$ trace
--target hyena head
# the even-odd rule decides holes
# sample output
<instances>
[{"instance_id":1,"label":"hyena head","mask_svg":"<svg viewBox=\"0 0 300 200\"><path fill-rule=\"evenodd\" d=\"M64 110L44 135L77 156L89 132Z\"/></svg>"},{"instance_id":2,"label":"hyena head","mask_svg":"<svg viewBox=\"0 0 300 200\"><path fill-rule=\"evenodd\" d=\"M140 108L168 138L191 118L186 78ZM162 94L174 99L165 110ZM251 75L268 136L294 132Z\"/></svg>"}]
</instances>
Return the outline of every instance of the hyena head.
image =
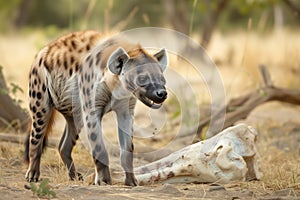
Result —
<instances>
[{"instance_id":1,"label":"hyena head","mask_svg":"<svg viewBox=\"0 0 300 200\"><path fill-rule=\"evenodd\" d=\"M108 67L111 72L118 75L123 88L129 91L133 94L142 102L149 107L156 109L160 108L162 104L167 97L167 92L165 86L166 82L164 77L163 72L166 68L168 62L168 58L166 50L162 49L153 55L148 54L146 51L140 48L127 52L122 48L120 47L112 53L108 60Z\"/></svg>"}]
</instances>

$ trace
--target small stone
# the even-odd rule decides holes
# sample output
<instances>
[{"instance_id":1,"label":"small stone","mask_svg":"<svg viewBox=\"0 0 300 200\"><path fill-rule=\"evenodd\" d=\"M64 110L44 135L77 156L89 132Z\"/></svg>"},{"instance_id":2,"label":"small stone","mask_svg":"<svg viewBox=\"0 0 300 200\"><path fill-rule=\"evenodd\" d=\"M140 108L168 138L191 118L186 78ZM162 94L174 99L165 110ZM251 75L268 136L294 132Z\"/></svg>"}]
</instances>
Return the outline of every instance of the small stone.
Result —
<instances>
[{"instance_id":1,"label":"small stone","mask_svg":"<svg viewBox=\"0 0 300 200\"><path fill-rule=\"evenodd\" d=\"M211 185L208 191L210 192L214 191L225 190L226 191L225 187L221 185L214 184L212 185Z\"/></svg>"},{"instance_id":2,"label":"small stone","mask_svg":"<svg viewBox=\"0 0 300 200\"><path fill-rule=\"evenodd\" d=\"M31 186L26 184L24 186L25 189L30 190L31 190Z\"/></svg>"},{"instance_id":3,"label":"small stone","mask_svg":"<svg viewBox=\"0 0 300 200\"><path fill-rule=\"evenodd\" d=\"M250 190L249 190L242 191L243 194L249 196L253 196L254 194L254 192Z\"/></svg>"}]
</instances>

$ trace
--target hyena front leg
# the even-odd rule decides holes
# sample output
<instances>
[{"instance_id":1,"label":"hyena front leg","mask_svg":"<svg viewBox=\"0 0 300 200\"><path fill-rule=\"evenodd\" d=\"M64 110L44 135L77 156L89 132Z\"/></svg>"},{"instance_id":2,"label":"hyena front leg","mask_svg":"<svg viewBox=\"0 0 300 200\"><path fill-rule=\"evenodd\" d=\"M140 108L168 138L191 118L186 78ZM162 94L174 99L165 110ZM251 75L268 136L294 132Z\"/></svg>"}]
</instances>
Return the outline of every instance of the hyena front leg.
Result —
<instances>
[{"instance_id":1,"label":"hyena front leg","mask_svg":"<svg viewBox=\"0 0 300 200\"><path fill-rule=\"evenodd\" d=\"M101 185L101 182L103 182L107 184L112 184L112 180L110 174L109 165L109 161L108 154L106 150L105 145L103 140L101 131L98 131L98 134L94 133L96 132L91 132L91 134L89 136L92 146L92 154L94 161L96 169L95 184L97 185Z\"/></svg>"},{"instance_id":2,"label":"hyena front leg","mask_svg":"<svg viewBox=\"0 0 300 200\"><path fill-rule=\"evenodd\" d=\"M26 180L30 182L34 181L38 181L40 174L40 161L42 152L45 144L43 141L47 139L47 135L49 130L49 126L51 126L50 122L53 114L53 109L49 100L48 93L44 91L44 93L39 92L34 89L30 91L30 110L32 119L32 123L29 141L29 146L25 148L29 148L28 152L29 162L29 166L27 172L25 176Z\"/></svg>"},{"instance_id":3,"label":"hyena front leg","mask_svg":"<svg viewBox=\"0 0 300 200\"><path fill-rule=\"evenodd\" d=\"M135 100L132 99L131 101L126 100L118 103L118 106L115 106L115 111L117 116L118 128L118 134L120 146L120 157L122 168L124 169L125 173L125 185L132 186L137 186L137 181L134 175L133 168L133 155L134 147L132 139L133 141L133 111L135 103Z\"/></svg>"},{"instance_id":4,"label":"hyena front leg","mask_svg":"<svg viewBox=\"0 0 300 200\"><path fill-rule=\"evenodd\" d=\"M108 154L106 150L102 135L101 124L101 119L98 117L103 115L100 114L101 110L99 108L95 108L96 89L100 83L102 73L99 69L94 67L94 60L90 54L84 60L83 65L80 71L78 78L78 86L80 95L79 96L81 108L81 114L83 125L82 131L87 134L90 146L91 153L93 157L95 165L96 176L95 177L95 184L99 185L103 182L110 184L112 183L110 174L109 169L109 161Z\"/></svg>"},{"instance_id":5,"label":"hyena front leg","mask_svg":"<svg viewBox=\"0 0 300 200\"><path fill-rule=\"evenodd\" d=\"M102 136L101 125L101 119L95 116L97 114L92 114L91 116L90 114L85 116L86 120L86 128L91 151L95 166L95 184L100 186L102 182L103 182L107 184L112 184L109 167L109 159L107 151L105 147L104 141Z\"/></svg>"}]
</instances>

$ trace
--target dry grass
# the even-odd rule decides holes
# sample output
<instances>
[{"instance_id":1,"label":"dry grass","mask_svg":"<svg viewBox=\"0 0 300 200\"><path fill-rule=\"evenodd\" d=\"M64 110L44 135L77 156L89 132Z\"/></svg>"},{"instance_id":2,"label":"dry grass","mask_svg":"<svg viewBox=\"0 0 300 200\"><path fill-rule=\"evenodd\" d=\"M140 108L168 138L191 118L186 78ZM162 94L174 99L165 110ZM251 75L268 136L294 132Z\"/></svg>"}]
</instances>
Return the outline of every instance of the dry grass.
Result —
<instances>
[{"instance_id":1,"label":"dry grass","mask_svg":"<svg viewBox=\"0 0 300 200\"><path fill-rule=\"evenodd\" d=\"M238 32L233 35L226 36L216 33L208 53L217 63L226 88L227 98L239 95L247 91L255 89L260 83L260 78L257 69L258 64L266 64L270 70L273 80L276 85L284 87L299 88L300 62L299 58L300 44L299 32L283 31L284 32L262 36L255 33ZM238 183L239 188L250 188L258 192L265 193L286 188L292 188L300 193L300 167L299 148L287 150L278 148L271 143L278 137L268 132L274 125L279 126L286 117L296 123L300 124L299 108L276 104L256 109L246 122L257 128L261 135L259 146L262 157L264 176L261 181ZM25 36L16 35L12 36L0 36L0 64L4 66L4 73L8 82L13 82L21 86L22 90L27 91L27 75L33 58L37 50L46 39L39 32ZM0 183L13 184L9 182L13 178L20 181L26 169L20 169L23 147L0 142ZM43 157L42 171L43 177L49 177L52 183L66 185L70 184L67 175L67 171L59 157L57 150L48 149ZM174 130L180 125L172 114L168 114L167 119L172 122L164 124L163 135L157 135L157 139L145 140L140 139L136 141L140 146L157 148L164 147L173 137ZM74 160L79 170L86 177L94 171L92 160L84 147L77 145L73 152ZM207 88L195 79L193 70L187 69L181 69L182 75L190 80L195 91L200 91L197 95L198 100L201 104L207 102ZM113 118L108 117L105 121L106 138L114 145L118 146L115 130L115 122ZM61 134L64 124L60 117L54 129L54 138ZM118 174L120 169L118 158L114 156L110 161L117 166L114 173ZM24 108L27 104L27 92L19 95L24 101ZM176 113L176 101L168 110ZM289 129L280 129L283 135L288 135ZM13 177L8 177L16 170L20 171ZM292 111L284 112L287 107L295 112L293 116ZM143 111L138 111L143 120ZM75 184L85 184L79 182Z\"/></svg>"},{"instance_id":2,"label":"dry grass","mask_svg":"<svg viewBox=\"0 0 300 200\"><path fill-rule=\"evenodd\" d=\"M297 32L286 30L272 34L260 35L253 32L248 33L240 32L236 32L232 35L224 36L216 34L209 50L209 52L212 57L217 63L220 68L228 94L232 96L238 95L242 90L250 90L257 87L260 83L260 78L257 68L259 64L264 64L269 68L274 84L284 87L299 88L300 80L298 77L300 73L300 62L299 58L300 46L300 39Z\"/></svg>"}]
</instances>

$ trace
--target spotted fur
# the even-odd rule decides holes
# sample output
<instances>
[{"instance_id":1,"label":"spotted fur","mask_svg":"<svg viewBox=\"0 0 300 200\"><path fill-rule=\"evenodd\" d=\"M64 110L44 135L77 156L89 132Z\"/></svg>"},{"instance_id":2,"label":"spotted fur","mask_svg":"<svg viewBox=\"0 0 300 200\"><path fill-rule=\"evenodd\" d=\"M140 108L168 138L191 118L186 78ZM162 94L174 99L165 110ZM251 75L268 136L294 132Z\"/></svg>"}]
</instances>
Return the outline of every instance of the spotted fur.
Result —
<instances>
[{"instance_id":1,"label":"spotted fur","mask_svg":"<svg viewBox=\"0 0 300 200\"><path fill-rule=\"evenodd\" d=\"M27 139L25 152L29 165L26 175L27 181L38 181L40 174L40 163L41 155L53 121L55 110L61 113L67 122L59 146L60 155L69 172L70 179L81 178L81 175L76 172L71 153L80 132L88 137L91 154L94 160L96 171L95 183L99 185L103 182L111 184L111 179L109 171L109 161L101 131L101 120L104 114L110 111L116 112L118 127L119 141L121 149L121 164L126 174L125 185L137 185L133 171L133 149L132 136L133 112L137 98L147 106L158 109L167 96L163 71L167 64L167 55L164 48L152 56L138 44L132 43L121 37L114 37L106 39L97 32L91 31L83 31L70 34L55 40L40 51L36 56L31 68L29 79L29 104L32 121L31 129Z\"/></svg>"}]
</instances>

